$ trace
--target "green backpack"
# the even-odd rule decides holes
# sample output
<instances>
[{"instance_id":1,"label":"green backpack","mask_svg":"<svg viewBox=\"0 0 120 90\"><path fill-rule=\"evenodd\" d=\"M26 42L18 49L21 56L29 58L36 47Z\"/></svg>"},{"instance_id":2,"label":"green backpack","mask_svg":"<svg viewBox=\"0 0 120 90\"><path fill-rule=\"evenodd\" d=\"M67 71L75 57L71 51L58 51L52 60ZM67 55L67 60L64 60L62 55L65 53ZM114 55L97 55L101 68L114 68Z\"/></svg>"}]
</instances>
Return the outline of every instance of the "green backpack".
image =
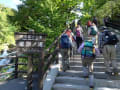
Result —
<instances>
[{"instance_id":1,"label":"green backpack","mask_svg":"<svg viewBox=\"0 0 120 90\"><path fill-rule=\"evenodd\" d=\"M95 58L95 48L93 43L91 42L93 41L85 41L84 44L84 48L82 49L81 56L84 58L89 58L87 59L91 58Z\"/></svg>"},{"instance_id":2,"label":"green backpack","mask_svg":"<svg viewBox=\"0 0 120 90\"><path fill-rule=\"evenodd\" d=\"M97 33L97 32L94 27L91 26L91 28L90 26L91 30L90 35L91 35L95 36Z\"/></svg>"}]
</instances>

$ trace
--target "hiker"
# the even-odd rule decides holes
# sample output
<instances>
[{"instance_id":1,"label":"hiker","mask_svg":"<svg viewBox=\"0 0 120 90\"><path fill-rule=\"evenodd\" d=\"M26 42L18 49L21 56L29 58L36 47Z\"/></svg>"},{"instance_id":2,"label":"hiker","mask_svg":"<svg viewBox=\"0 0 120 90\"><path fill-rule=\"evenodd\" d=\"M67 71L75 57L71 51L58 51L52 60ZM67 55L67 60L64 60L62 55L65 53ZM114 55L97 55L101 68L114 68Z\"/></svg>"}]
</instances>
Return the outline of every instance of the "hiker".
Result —
<instances>
[{"instance_id":1,"label":"hiker","mask_svg":"<svg viewBox=\"0 0 120 90\"><path fill-rule=\"evenodd\" d=\"M94 15L93 18L92 22L97 26L98 26L98 22L96 17Z\"/></svg>"},{"instance_id":2,"label":"hiker","mask_svg":"<svg viewBox=\"0 0 120 90\"><path fill-rule=\"evenodd\" d=\"M92 41L97 47L98 41L97 42L98 37L98 29L95 24L90 21L88 21L88 35L92 40Z\"/></svg>"},{"instance_id":3,"label":"hiker","mask_svg":"<svg viewBox=\"0 0 120 90\"><path fill-rule=\"evenodd\" d=\"M69 37L72 44L72 47L70 48L71 52L70 50L70 56L74 55L73 54L74 49L76 46L74 34L71 29L67 28L69 29L65 32Z\"/></svg>"},{"instance_id":4,"label":"hiker","mask_svg":"<svg viewBox=\"0 0 120 90\"><path fill-rule=\"evenodd\" d=\"M70 49L72 48L72 42L71 38L72 40L71 34L71 30L69 29L68 28L64 34L63 32L63 36L62 34L60 41L60 46L62 57L62 65L61 69L64 71L67 71L65 70L69 69L70 53Z\"/></svg>"},{"instance_id":5,"label":"hiker","mask_svg":"<svg viewBox=\"0 0 120 90\"><path fill-rule=\"evenodd\" d=\"M89 82L90 80L89 84L90 82L90 87L93 88L94 87L94 83L93 79L94 81L93 68L93 62L95 59L97 54L98 55L101 53L99 51L92 42L92 40L86 40L88 41L84 41L78 49L78 53L82 54L81 55L83 70L83 75L85 78L89 76Z\"/></svg>"},{"instance_id":6,"label":"hiker","mask_svg":"<svg viewBox=\"0 0 120 90\"><path fill-rule=\"evenodd\" d=\"M119 41L116 35L114 34L116 33L114 33L109 30L108 29L108 28L104 26L99 29L102 30L100 34L99 35L99 47L101 50L104 57L104 63L106 68L105 73L108 75L118 75L118 72L116 60L115 57L116 59L116 45ZM112 66L113 69L111 69Z\"/></svg>"},{"instance_id":7,"label":"hiker","mask_svg":"<svg viewBox=\"0 0 120 90\"><path fill-rule=\"evenodd\" d=\"M76 37L77 49L78 49L83 40L83 31L82 27L78 24L75 31L76 33Z\"/></svg>"}]
</instances>

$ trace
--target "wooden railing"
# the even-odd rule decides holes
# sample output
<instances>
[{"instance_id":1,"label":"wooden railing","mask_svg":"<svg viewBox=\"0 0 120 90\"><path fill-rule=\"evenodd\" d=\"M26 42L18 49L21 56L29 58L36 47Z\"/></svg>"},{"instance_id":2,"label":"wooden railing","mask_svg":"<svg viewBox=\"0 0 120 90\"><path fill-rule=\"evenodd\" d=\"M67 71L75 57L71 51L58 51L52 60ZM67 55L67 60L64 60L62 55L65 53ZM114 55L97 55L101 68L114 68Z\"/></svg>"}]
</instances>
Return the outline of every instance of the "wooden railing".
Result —
<instances>
[{"instance_id":1,"label":"wooden railing","mask_svg":"<svg viewBox=\"0 0 120 90\"><path fill-rule=\"evenodd\" d=\"M10 60L12 60L13 63L10 64L0 65L0 69L4 68L4 67L6 67L6 66L11 66L11 67L14 67L14 71L13 72L5 72L5 73L0 73L0 77L4 75L11 74L12 76L10 78L18 78L18 73L26 73L26 71L19 71L18 68L19 65L26 65L24 62L23 64L20 63L18 63L18 58L25 58L25 56L16 56L16 53L15 52L13 56L0 57L0 60L2 60L2 59L8 59L9 58ZM9 79L9 78L8 79Z\"/></svg>"},{"instance_id":2,"label":"wooden railing","mask_svg":"<svg viewBox=\"0 0 120 90\"><path fill-rule=\"evenodd\" d=\"M112 22L106 22L106 26L111 27L117 29L119 29L120 31L120 20L117 24L117 22L110 21Z\"/></svg>"},{"instance_id":3,"label":"wooden railing","mask_svg":"<svg viewBox=\"0 0 120 90\"><path fill-rule=\"evenodd\" d=\"M12 59L13 59L14 63L5 65L1 65L0 68L3 68L7 66L14 66L14 71L9 73L9 72L4 73L0 73L0 76L12 73L12 77L14 78L18 78L20 72L21 73L29 73L27 72L31 69L29 67L28 70L19 70L19 66L22 65L26 66L26 65L30 67L32 67L32 69L31 73L27 74L27 77L30 77L26 80L28 80L27 83L28 83L27 86L27 90L32 90L32 83L33 85L32 80L33 82L32 74L33 72L37 72L35 71L33 71L33 67L37 65L37 68L39 69L35 69L39 71L37 71L38 73L38 79L39 83L38 84L39 90L44 90L42 89L43 87L43 81L45 78L47 74L47 72L50 68L51 64L56 63L58 63L58 54L60 50L59 49L59 41L61 36L66 30L58 37L57 37L55 41L45 50L44 50L40 56L32 56L31 60L28 59L31 59L27 57L29 56L18 55L18 53L16 53L12 56L7 56ZM40 59L40 61L39 59L40 63L34 63L33 61L33 57L34 59L36 58ZM22 62L19 62L21 58L28 60L26 63ZM0 59L4 59L2 58L0 58ZM32 66L29 65L31 64Z\"/></svg>"},{"instance_id":4,"label":"wooden railing","mask_svg":"<svg viewBox=\"0 0 120 90\"><path fill-rule=\"evenodd\" d=\"M43 87L43 78L44 80L47 74L47 72L50 68L51 64L56 63L57 65L58 61L58 54L60 50L59 47L59 41L62 34L65 33L66 29L64 32L63 30L63 33L58 37L56 39L49 47L49 48L45 50L45 56L44 60L46 60L46 62L44 64L45 69L43 70L43 74L40 79L40 85L39 90L44 90L42 89Z\"/></svg>"}]
</instances>

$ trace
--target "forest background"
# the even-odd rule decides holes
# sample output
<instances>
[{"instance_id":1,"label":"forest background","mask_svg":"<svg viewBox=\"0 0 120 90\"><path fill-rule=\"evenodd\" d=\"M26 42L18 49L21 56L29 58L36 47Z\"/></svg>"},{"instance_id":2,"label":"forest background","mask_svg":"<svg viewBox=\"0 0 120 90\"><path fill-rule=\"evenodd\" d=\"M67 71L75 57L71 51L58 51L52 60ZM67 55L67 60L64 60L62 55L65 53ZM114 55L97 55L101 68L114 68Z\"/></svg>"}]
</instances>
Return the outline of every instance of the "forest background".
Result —
<instances>
[{"instance_id":1,"label":"forest background","mask_svg":"<svg viewBox=\"0 0 120 90\"><path fill-rule=\"evenodd\" d=\"M5 44L6 44L10 47L16 46L15 45L14 32L26 32L30 29L34 29L36 33L45 33L49 36L47 36L46 47L47 47L56 39L66 27L66 22L71 23L76 19L80 19L82 25L84 26L88 20L92 19L93 16L96 16L98 20L100 25L104 24L103 23L103 18L106 16L108 16L114 19L119 15L120 15L120 0L21 0L23 4L19 5L18 6L18 10L17 10L3 6L5 5L0 4L0 51L4 49ZM82 14L83 15L79 17L76 13L77 12L78 12ZM82 2L82 7L81 5Z\"/></svg>"}]
</instances>

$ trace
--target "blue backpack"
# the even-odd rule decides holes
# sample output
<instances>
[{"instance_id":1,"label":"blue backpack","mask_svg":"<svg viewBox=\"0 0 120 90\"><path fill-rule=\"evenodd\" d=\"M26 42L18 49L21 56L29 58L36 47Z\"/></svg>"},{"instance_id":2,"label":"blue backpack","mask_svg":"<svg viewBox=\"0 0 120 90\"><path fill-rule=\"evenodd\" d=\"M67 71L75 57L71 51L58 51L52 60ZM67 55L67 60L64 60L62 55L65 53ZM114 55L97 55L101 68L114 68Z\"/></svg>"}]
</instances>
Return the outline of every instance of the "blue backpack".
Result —
<instances>
[{"instance_id":1,"label":"blue backpack","mask_svg":"<svg viewBox=\"0 0 120 90\"><path fill-rule=\"evenodd\" d=\"M93 43L91 42L93 41L85 41L84 44L84 48L82 49L81 56L84 58L89 58L87 59L94 58L95 58L95 48Z\"/></svg>"},{"instance_id":2,"label":"blue backpack","mask_svg":"<svg viewBox=\"0 0 120 90\"><path fill-rule=\"evenodd\" d=\"M70 48L72 46L69 38L67 34L64 34L61 36L60 43L61 48Z\"/></svg>"}]
</instances>

